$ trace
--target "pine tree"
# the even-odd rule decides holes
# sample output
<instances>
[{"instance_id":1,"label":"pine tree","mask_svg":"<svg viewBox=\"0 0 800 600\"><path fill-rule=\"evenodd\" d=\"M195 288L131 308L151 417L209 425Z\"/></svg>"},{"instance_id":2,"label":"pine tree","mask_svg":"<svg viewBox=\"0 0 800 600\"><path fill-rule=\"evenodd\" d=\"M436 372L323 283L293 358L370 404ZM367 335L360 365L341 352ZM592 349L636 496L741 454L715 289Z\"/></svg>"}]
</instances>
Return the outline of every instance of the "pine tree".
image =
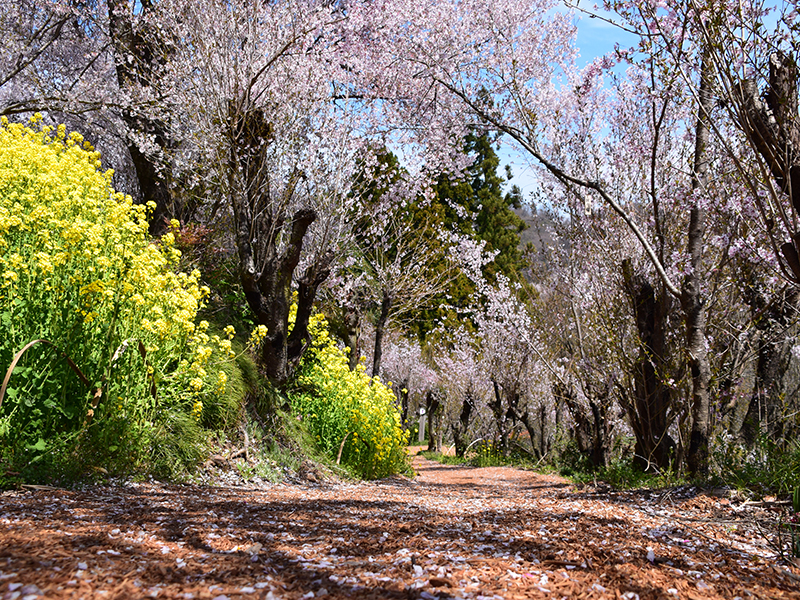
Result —
<instances>
[{"instance_id":1,"label":"pine tree","mask_svg":"<svg viewBox=\"0 0 800 600\"><path fill-rule=\"evenodd\" d=\"M528 225L512 210L521 206L521 192L515 185L509 193L503 193L503 183L512 176L508 168L505 178L498 174L500 161L492 146L492 137L487 133L479 135L469 134L464 143L464 152L474 156L474 161L461 177L444 174L440 175L435 186L436 198L430 203L417 208L416 220L420 222L439 219L442 227L484 241L486 250L498 252L496 258L484 267L484 275L492 281L498 272L513 280L522 282L523 254L520 248L520 234ZM475 287L464 275L456 278L438 303L438 309L421 311L410 328L422 341L439 321L461 322L457 309L469 306Z\"/></svg>"},{"instance_id":2,"label":"pine tree","mask_svg":"<svg viewBox=\"0 0 800 600\"><path fill-rule=\"evenodd\" d=\"M509 193L503 193L503 184L507 179L498 174L500 161L492 145L492 140L488 132L480 135L470 134L465 141L465 152L475 157L473 164L467 169L464 178L453 181L449 175L440 175L436 188L439 203L447 205L446 214L452 222L444 224L465 233L470 233L486 243L487 251L498 251L497 257L485 268L485 275L491 278L499 272L514 280L519 280L523 262L519 234L526 228L526 224L512 209L521 207L521 192L515 185ZM460 216L458 206L472 216L470 221ZM507 167L507 178L512 175Z\"/></svg>"}]
</instances>

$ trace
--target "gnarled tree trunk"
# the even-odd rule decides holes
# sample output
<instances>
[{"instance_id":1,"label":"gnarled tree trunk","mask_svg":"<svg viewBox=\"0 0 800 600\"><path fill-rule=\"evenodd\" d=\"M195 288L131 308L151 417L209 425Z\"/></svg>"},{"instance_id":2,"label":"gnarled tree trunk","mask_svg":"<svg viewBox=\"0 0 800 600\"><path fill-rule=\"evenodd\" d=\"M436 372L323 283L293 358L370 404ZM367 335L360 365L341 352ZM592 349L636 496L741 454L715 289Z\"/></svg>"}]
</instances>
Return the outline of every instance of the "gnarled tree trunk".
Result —
<instances>
[{"instance_id":1,"label":"gnarled tree trunk","mask_svg":"<svg viewBox=\"0 0 800 600\"><path fill-rule=\"evenodd\" d=\"M375 328L375 337L373 357L372 376L376 377L380 375L380 368L382 357L382 344L386 326L393 301L393 295L388 289L384 289L382 295L382 299L380 307L380 311Z\"/></svg>"},{"instance_id":2,"label":"gnarled tree trunk","mask_svg":"<svg viewBox=\"0 0 800 600\"><path fill-rule=\"evenodd\" d=\"M770 58L769 85L764 102L759 95L757 83L753 80L743 80L738 87L738 99L742 110L737 115L740 126L789 201L789 212L800 213L800 120L798 116L798 69L793 57L776 51ZM795 283L800 283L800 231L791 231L796 219L783 221L790 237L779 248L788 268L787 277ZM769 235L775 236L775 224L769 216L766 223Z\"/></svg>"},{"instance_id":3,"label":"gnarled tree trunk","mask_svg":"<svg viewBox=\"0 0 800 600\"><path fill-rule=\"evenodd\" d=\"M513 392L508 399L511 402L504 402L503 393L499 384L494 380L492 380L494 395L494 400L489 404L494 417L500 444L500 452L503 457L508 456L509 450L509 439L514 418L514 412L510 406L513 401Z\"/></svg>"},{"instance_id":4,"label":"gnarled tree trunk","mask_svg":"<svg viewBox=\"0 0 800 600\"><path fill-rule=\"evenodd\" d=\"M429 390L425 399L426 405L427 427L429 439L428 451L437 452L441 452L442 440L441 432L436 429L436 419L441 406L440 399L434 391Z\"/></svg>"},{"instance_id":5,"label":"gnarled tree trunk","mask_svg":"<svg viewBox=\"0 0 800 600\"><path fill-rule=\"evenodd\" d=\"M284 188L282 198L273 203L270 195L269 168L264 156L272 136L272 127L263 111L252 106L245 100L230 102L226 133L230 144L229 188L235 221L240 280L248 303L258 323L267 326L267 334L261 349L261 362L270 381L278 387L285 385L293 373L306 346L309 320L318 288L329 275L333 256L330 252L317 257L297 279L298 287L297 311L293 330L289 333L289 315L292 298L292 281L300 259L306 233L318 216L314 210L306 208L298 209L288 221L274 208L288 206L303 175L295 170Z\"/></svg>"},{"instance_id":6,"label":"gnarled tree trunk","mask_svg":"<svg viewBox=\"0 0 800 600\"><path fill-rule=\"evenodd\" d=\"M160 150L167 150L173 145L168 126L134 106L127 106L120 112L128 132L124 139L135 169L142 203L154 202L155 206L150 222L150 232L154 235L165 232L165 218L171 215L172 198L165 167L157 157L143 152L135 140L136 136L146 135ZM114 53L116 74L120 88L136 97L136 88L150 88L153 84L154 72L165 57L160 31L139 31L134 27L131 9L127 0L107 0L109 19L109 32ZM149 3L142 3L142 13L150 10Z\"/></svg>"},{"instance_id":7,"label":"gnarled tree trunk","mask_svg":"<svg viewBox=\"0 0 800 600\"><path fill-rule=\"evenodd\" d=\"M674 459L675 442L668 433L668 415L672 400L669 387L665 385L663 379L668 363L665 330L669 298L662 294L658 299L652 285L643 277L634 274L630 260L626 260L621 264L627 293L632 302L640 344L640 350L634 373L634 400L630 402L622 401L636 439L635 452L635 463L645 470L652 463L662 470L668 468Z\"/></svg>"},{"instance_id":8,"label":"gnarled tree trunk","mask_svg":"<svg viewBox=\"0 0 800 600\"><path fill-rule=\"evenodd\" d=\"M793 437L796 433L794 426L795 419L784 418L788 415L797 411L797 394L786 391L787 386L790 390L793 383L796 390L800 383L792 377L790 370L792 359L792 348L796 342L798 330L798 309L800 305L800 291L795 287L791 287L768 299L754 285L746 287L744 297L754 313L754 323L758 333L755 339L758 354L755 367L755 385L739 434L743 442L750 446L755 444L760 433L766 434L772 440L780 444Z\"/></svg>"},{"instance_id":9,"label":"gnarled tree trunk","mask_svg":"<svg viewBox=\"0 0 800 600\"><path fill-rule=\"evenodd\" d=\"M709 466L710 408L709 389L711 376L706 335L706 324L707 314L702 289L702 259L705 230L705 210L698 199L691 208L688 238L689 270L683 280L680 300L684 315L686 331L686 347L692 379L692 402L691 407L692 423L687 460L688 471L693 475L707 475ZM696 195L703 194L707 181L708 160L706 148L708 144L710 113L713 101L708 50L705 49L701 66L698 114L695 133L695 149L692 188Z\"/></svg>"},{"instance_id":10,"label":"gnarled tree trunk","mask_svg":"<svg viewBox=\"0 0 800 600\"><path fill-rule=\"evenodd\" d=\"M612 420L607 417L610 406L609 398L607 393L597 395L592 392L592 397L587 399L587 405L583 405L579 400L575 389L562 382L558 381L553 384L553 393L557 400L565 403L573 419L575 426L573 433L578 449L583 455L588 457L593 467L597 468L608 465L611 448L611 434L613 427Z\"/></svg>"},{"instance_id":11,"label":"gnarled tree trunk","mask_svg":"<svg viewBox=\"0 0 800 600\"><path fill-rule=\"evenodd\" d=\"M360 316L357 310L352 307L346 307L344 311L343 336L342 336L344 344L350 351L348 362L351 371L355 371L360 359L359 328L360 322Z\"/></svg>"},{"instance_id":12,"label":"gnarled tree trunk","mask_svg":"<svg viewBox=\"0 0 800 600\"><path fill-rule=\"evenodd\" d=\"M458 422L451 425L451 428L454 442L456 457L463 458L469 443L469 439L467 433L472 413L475 407L475 402L470 391L463 396L462 407L459 416Z\"/></svg>"}]
</instances>

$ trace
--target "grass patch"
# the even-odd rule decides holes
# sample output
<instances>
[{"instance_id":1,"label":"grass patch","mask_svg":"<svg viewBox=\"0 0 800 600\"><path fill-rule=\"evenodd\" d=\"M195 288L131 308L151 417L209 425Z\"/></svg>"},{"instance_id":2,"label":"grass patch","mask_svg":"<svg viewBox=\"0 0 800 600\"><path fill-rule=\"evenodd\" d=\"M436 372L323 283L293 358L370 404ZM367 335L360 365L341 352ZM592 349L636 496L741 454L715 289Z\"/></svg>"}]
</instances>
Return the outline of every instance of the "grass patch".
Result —
<instances>
[{"instance_id":1,"label":"grass patch","mask_svg":"<svg viewBox=\"0 0 800 600\"><path fill-rule=\"evenodd\" d=\"M653 472L644 472L628 458L620 458L612 461L609 465L595 470L589 469L561 469L560 474L568 478L577 485L585 485L592 483L603 482L617 489L657 489L673 487L690 483L685 477L673 471L667 471L659 473Z\"/></svg>"},{"instance_id":2,"label":"grass patch","mask_svg":"<svg viewBox=\"0 0 800 600\"><path fill-rule=\"evenodd\" d=\"M769 495L788 496L800 483L800 441L794 440L778 444L762 434L752 448L748 448L731 439L717 438L712 446L712 454L717 473L713 479L714 484L729 486L740 491L747 490L759 496Z\"/></svg>"},{"instance_id":3,"label":"grass patch","mask_svg":"<svg viewBox=\"0 0 800 600\"><path fill-rule=\"evenodd\" d=\"M514 447L508 457L504 457L489 444L477 446L475 450L470 452L463 458L432 451L423 451L419 454L427 459L449 465L465 465L482 468L486 467L507 466L539 471L546 470L542 465L534 463L528 454Z\"/></svg>"},{"instance_id":4,"label":"grass patch","mask_svg":"<svg viewBox=\"0 0 800 600\"><path fill-rule=\"evenodd\" d=\"M450 455L446 455L439 452L431 451L422 451L417 454L429 460L448 465L462 465L469 464L466 459Z\"/></svg>"},{"instance_id":5,"label":"grass patch","mask_svg":"<svg viewBox=\"0 0 800 600\"><path fill-rule=\"evenodd\" d=\"M505 466L536 471L542 473L557 472L577 485L584 485L603 482L617 489L635 489L646 488L655 489L673 487L689 483L685 478L673 472L656 473L644 472L635 465L632 459L619 458L611 462L608 466L593 470L587 459L578 453L562 452L559 465L555 466L549 463L535 462L530 455L521 448L513 447L508 457L504 457L490 445L478 446L476 451L463 458L430 451L423 451L418 454L430 460L449 465L464 465L479 467Z\"/></svg>"}]
</instances>

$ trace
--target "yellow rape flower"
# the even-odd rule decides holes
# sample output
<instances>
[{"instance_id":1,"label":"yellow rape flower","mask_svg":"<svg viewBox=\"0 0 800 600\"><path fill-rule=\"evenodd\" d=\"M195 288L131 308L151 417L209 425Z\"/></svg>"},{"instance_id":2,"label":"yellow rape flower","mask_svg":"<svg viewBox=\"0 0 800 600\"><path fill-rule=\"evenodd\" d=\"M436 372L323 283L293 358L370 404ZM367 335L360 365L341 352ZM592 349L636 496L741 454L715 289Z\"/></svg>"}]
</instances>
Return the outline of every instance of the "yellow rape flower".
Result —
<instances>
[{"instance_id":1,"label":"yellow rape flower","mask_svg":"<svg viewBox=\"0 0 800 600\"><path fill-rule=\"evenodd\" d=\"M249 344L255 346L259 345L266 336L268 332L266 325L258 325L251 334Z\"/></svg>"},{"instance_id":2,"label":"yellow rape flower","mask_svg":"<svg viewBox=\"0 0 800 600\"><path fill-rule=\"evenodd\" d=\"M217 392L220 394L224 393L228 379L227 375L221 371L218 373L216 386L217 388Z\"/></svg>"},{"instance_id":3,"label":"yellow rape flower","mask_svg":"<svg viewBox=\"0 0 800 600\"><path fill-rule=\"evenodd\" d=\"M192 409L192 414L195 420L199 420L202 414L203 408L203 403L199 399L194 402Z\"/></svg>"},{"instance_id":4,"label":"yellow rape flower","mask_svg":"<svg viewBox=\"0 0 800 600\"><path fill-rule=\"evenodd\" d=\"M210 383L202 366L211 360L207 321L195 326L196 316L208 291L197 271L187 274L173 272L180 253L173 247L180 224L174 221L161 243L154 243L148 233L148 218L156 204L135 205L130 197L116 192L112 186L113 171L101 171L100 155L78 134L68 132L66 126L44 127L42 115L36 114L25 126L0 117L0 306L12 296L31 295L36 314L15 314L14 333L0 338L0 350L11 352L42 331L72 335L68 343L108 344L111 348L76 348L77 355L106 358L126 342L133 346L126 356L133 360L120 361L109 377L145 376L158 386L158 396L179 399L206 392ZM225 328L228 344L223 339L211 346L230 354L234 328ZM93 364L87 358L86 372L102 373L106 365ZM227 381L215 373L215 390L222 390ZM126 405L135 406L142 398L126 398ZM137 358L136 346L144 347L146 357ZM202 411L202 402L190 408L198 416ZM159 417L145 416L140 423L151 423ZM150 389L142 385L140 392L149 399ZM140 369L142 373L125 373L124 369Z\"/></svg>"}]
</instances>

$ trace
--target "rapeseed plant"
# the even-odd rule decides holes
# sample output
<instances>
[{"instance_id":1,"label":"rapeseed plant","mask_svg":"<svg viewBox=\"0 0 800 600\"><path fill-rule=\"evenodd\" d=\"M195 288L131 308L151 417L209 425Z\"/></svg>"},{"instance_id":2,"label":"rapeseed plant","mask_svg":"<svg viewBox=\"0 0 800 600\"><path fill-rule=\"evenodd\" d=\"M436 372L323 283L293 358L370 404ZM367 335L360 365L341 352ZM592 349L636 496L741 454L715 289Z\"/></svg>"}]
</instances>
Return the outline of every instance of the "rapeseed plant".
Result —
<instances>
[{"instance_id":1,"label":"rapeseed plant","mask_svg":"<svg viewBox=\"0 0 800 600\"><path fill-rule=\"evenodd\" d=\"M225 392L226 377L216 365L231 356L232 327L225 330L227 340L209 338L206 322L194 323L208 289L201 285L199 272L178 272L179 254L171 231L155 242L148 236L148 215L153 207L134 204L131 198L112 189L112 170L102 171L100 156L79 134L43 125L39 114L27 125L0 120L0 379L18 351L33 340L44 339L55 345L39 344L26 351L10 379L0 411L0 457L30 477L71 464L76 470L95 465L111 470L146 469L158 456L181 463L182 457L166 457L163 449L201 420L204 408ZM70 368L63 355L71 359L84 376L85 382Z\"/></svg>"},{"instance_id":2,"label":"rapeseed plant","mask_svg":"<svg viewBox=\"0 0 800 600\"><path fill-rule=\"evenodd\" d=\"M291 396L293 410L300 415L321 449L333 459L337 458L343 441L341 461L361 477L377 478L408 470L406 450L409 435L402 429L400 415L393 392L377 378L370 378L361 364L354 372L349 369L346 352L338 347L330 335L327 322L323 315L317 314L310 318L309 329L313 342L304 357L297 380L297 392Z\"/></svg>"}]
</instances>

